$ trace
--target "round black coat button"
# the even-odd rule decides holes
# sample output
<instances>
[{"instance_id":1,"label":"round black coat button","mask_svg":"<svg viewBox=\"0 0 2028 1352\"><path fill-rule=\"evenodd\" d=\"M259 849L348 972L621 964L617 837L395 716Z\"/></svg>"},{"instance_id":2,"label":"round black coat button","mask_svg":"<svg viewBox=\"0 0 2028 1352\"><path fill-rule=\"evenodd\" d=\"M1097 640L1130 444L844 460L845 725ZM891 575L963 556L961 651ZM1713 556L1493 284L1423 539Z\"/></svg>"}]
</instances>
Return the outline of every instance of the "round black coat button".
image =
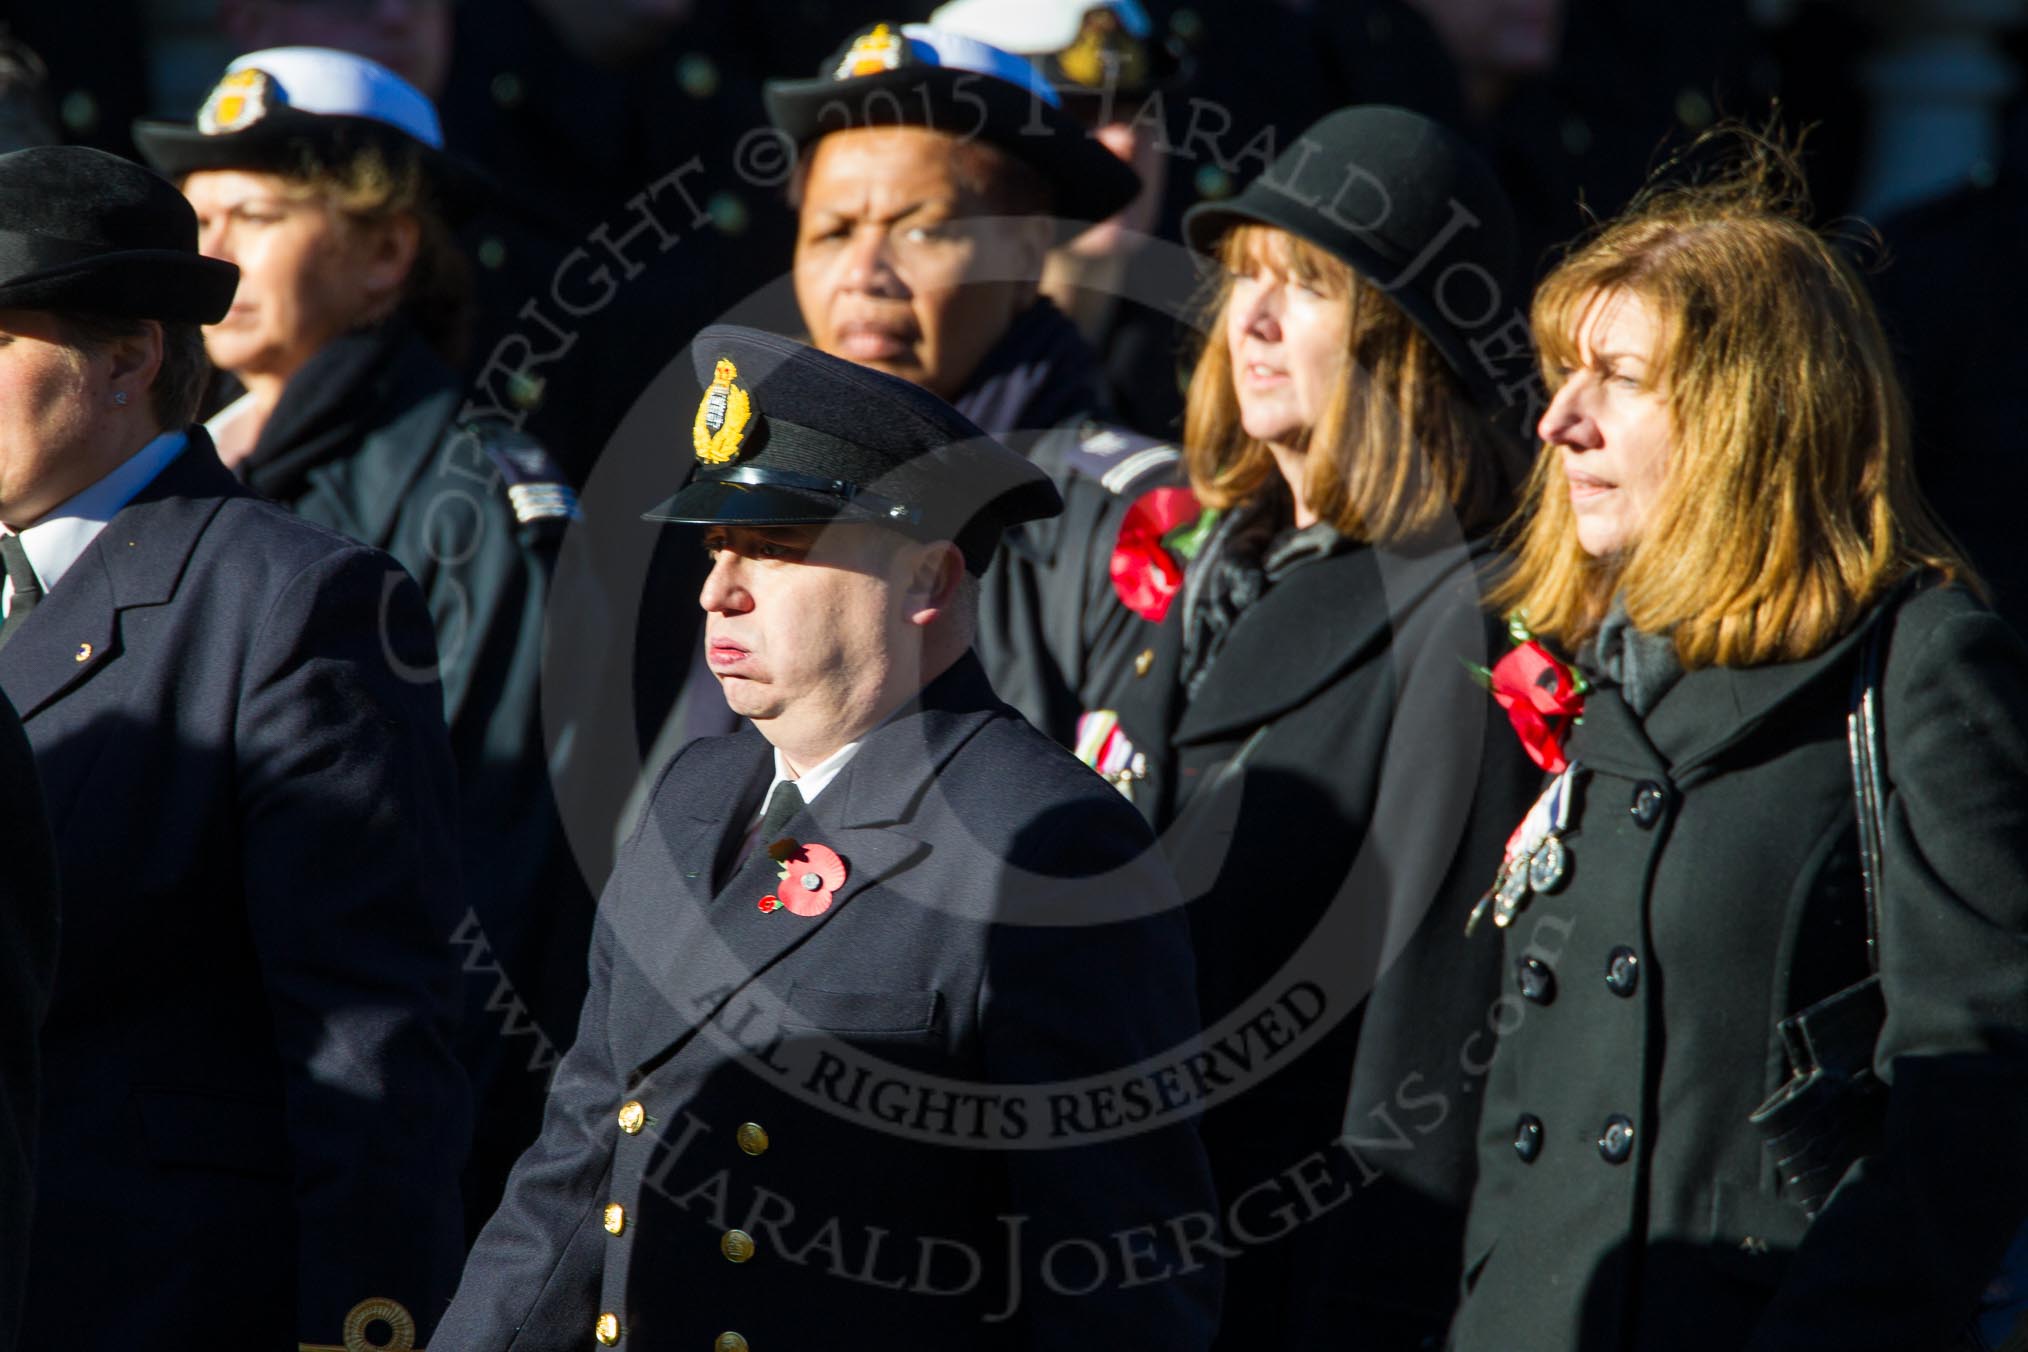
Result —
<instances>
[{"instance_id":1,"label":"round black coat button","mask_svg":"<svg viewBox=\"0 0 2028 1352\"><path fill-rule=\"evenodd\" d=\"M1518 1119L1514 1139L1514 1150L1523 1163L1533 1163L1542 1150L1544 1127L1540 1119L1532 1114L1524 1114Z\"/></svg>"},{"instance_id":2,"label":"round black coat button","mask_svg":"<svg viewBox=\"0 0 2028 1352\"><path fill-rule=\"evenodd\" d=\"M1613 1164L1623 1164L1632 1154L1635 1133L1633 1121L1624 1115L1614 1114L1607 1119L1597 1142L1601 1157L1607 1162Z\"/></svg>"},{"instance_id":3,"label":"round black coat button","mask_svg":"<svg viewBox=\"0 0 2028 1352\"><path fill-rule=\"evenodd\" d=\"M1630 808L1631 813L1638 825L1644 828L1652 828L1662 815L1666 805L1666 793L1660 786L1650 781L1644 781L1636 786Z\"/></svg>"},{"instance_id":4,"label":"round black coat button","mask_svg":"<svg viewBox=\"0 0 2028 1352\"><path fill-rule=\"evenodd\" d=\"M1553 970L1545 963L1536 957L1524 957L1516 962L1517 985L1524 998L1539 1005L1548 1005L1555 999L1556 981Z\"/></svg>"},{"instance_id":5,"label":"round black coat button","mask_svg":"<svg viewBox=\"0 0 2028 1352\"><path fill-rule=\"evenodd\" d=\"M1618 997L1630 998L1638 988L1640 963L1638 955L1631 947L1619 946L1610 951L1607 962L1605 979L1608 989Z\"/></svg>"}]
</instances>

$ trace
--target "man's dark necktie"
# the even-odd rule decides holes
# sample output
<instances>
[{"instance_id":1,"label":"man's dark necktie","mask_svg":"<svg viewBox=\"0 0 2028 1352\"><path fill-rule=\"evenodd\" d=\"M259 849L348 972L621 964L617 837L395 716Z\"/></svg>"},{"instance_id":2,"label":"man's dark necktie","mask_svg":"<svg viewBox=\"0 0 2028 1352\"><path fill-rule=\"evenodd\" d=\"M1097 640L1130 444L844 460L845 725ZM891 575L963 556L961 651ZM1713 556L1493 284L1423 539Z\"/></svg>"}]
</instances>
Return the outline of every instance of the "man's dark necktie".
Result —
<instances>
[{"instance_id":1,"label":"man's dark necktie","mask_svg":"<svg viewBox=\"0 0 2028 1352\"><path fill-rule=\"evenodd\" d=\"M43 596L43 589L29 561L19 535L11 533L0 534L0 560L4 560L6 575L13 585L13 593L4 624L0 624L0 648L4 648L28 617Z\"/></svg>"},{"instance_id":2,"label":"man's dark necktie","mask_svg":"<svg viewBox=\"0 0 2028 1352\"><path fill-rule=\"evenodd\" d=\"M784 780L775 785L756 833L754 842L757 849L764 849L778 839L788 823L804 806L804 801L795 782Z\"/></svg>"}]
</instances>

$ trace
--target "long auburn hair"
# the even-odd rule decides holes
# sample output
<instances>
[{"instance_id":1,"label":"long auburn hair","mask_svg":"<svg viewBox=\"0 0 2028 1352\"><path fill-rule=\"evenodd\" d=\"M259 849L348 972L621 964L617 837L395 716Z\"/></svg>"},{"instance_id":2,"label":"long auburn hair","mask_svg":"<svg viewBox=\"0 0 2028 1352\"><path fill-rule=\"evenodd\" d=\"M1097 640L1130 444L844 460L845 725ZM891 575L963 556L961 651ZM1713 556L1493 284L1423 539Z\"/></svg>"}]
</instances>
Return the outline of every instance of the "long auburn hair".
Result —
<instances>
[{"instance_id":1,"label":"long auburn hair","mask_svg":"<svg viewBox=\"0 0 2028 1352\"><path fill-rule=\"evenodd\" d=\"M1861 279L1833 242L1806 224L1807 201L1794 151L1766 136L1725 128L1744 148L1722 174L1705 182L1651 184L1622 214L1576 245L1536 291L1531 324L1551 392L1578 363L1578 333L1603 300L1632 296L1649 308L1661 332L1650 368L1668 410L1672 438L1664 486L1640 540L1616 556L1593 559L1579 545L1560 451L1545 444L1538 455L1514 529L1518 558L1489 601L1522 612L1531 629L1573 651L1594 635L1615 595L1623 597L1630 622L1643 632L1671 635L1684 667L1745 666L1807 658L1833 643L1899 578L1925 567L1976 587L1978 582L1922 502L1913 470L1909 414L1884 332Z\"/></svg>"},{"instance_id":2,"label":"long auburn hair","mask_svg":"<svg viewBox=\"0 0 2028 1352\"><path fill-rule=\"evenodd\" d=\"M1248 224L1232 229L1220 244L1218 260L1223 266L1204 302L1204 342L1188 386L1184 423L1185 462L1196 494L1207 507L1231 507L1258 495L1279 471L1267 444L1248 436L1242 426L1225 326L1236 273L1259 263L1348 306L1350 323L1342 377L1307 440L1306 506L1348 538L1375 545L1398 545L1429 537L1445 519L1456 519L1468 536L1493 527L1504 509L1508 488L1499 453L1501 434L1493 418L1473 405L1461 381L1434 344L1399 306L1342 260L1300 237L1269 226Z\"/></svg>"}]
</instances>

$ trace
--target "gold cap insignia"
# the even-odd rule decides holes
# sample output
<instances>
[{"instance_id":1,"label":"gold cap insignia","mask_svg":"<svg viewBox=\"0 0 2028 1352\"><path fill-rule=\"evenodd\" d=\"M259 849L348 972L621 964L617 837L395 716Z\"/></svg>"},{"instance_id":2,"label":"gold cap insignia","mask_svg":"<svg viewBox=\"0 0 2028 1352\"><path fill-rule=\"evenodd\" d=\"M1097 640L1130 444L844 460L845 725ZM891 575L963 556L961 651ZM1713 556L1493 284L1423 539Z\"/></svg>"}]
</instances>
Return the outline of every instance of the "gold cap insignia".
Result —
<instances>
[{"instance_id":1,"label":"gold cap insignia","mask_svg":"<svg viewBox=\"0 0 2028 1352\"><path fill-rule=\"evenodd\" d=\"M257 68L249 68L226 75L212 91L196 117L198 130L205 135L217 135L239 131L260 121L270 110L270 96L276 92L276 87L269 74Z\"/></svg>"},{"instance_id":2,"label":"gold cap insignia","mask_svg":"<svg viewBox=\"0 0 2028 1352\"><path fill-rule=\"evenodd\" d=\"M416 1320L400 1302L384 1298L369 1298L354 1306L343 1323L343 1345L299 1344L299 1352L413 1352L418 1328ZM387 1329L387 1341L377 1341L369 1331L376 1322Z\"/></svg>"},{"instance_id":3,"label":"gold cap insignia","mask_svg":"<svg viewBox=\"0 0 2028 1352\"><path fill-rule=\"evenodd\" d=\"M904 39L886 23L882 23L855 39L834 73L834 79L841 80L880 73L901 67L905 51Z\"/></svg>"},{"instance_id":4,"label":"gold cap insignia","mask_svg":"<svg viewBox=\"0 0 2028 1352\"><path fill-rule=\"evenodd\" d=\"M753 412L750 393L735 383L739 373L730 358L721 357L716 363L713 380L701 400L693 426L693 443L697 460L717 466L730 462L739 454Z\"/></svg>"},{"instance_id":5,"label":"gold cap insignia","mask_svg":"<svg viewBox=\"0 0 2028 1352\"><path fill-rule=\"evenodd\" d=\"M1086 13L1078 36L1070 46L1057 55L1056 64L1067 79L1089 88L1102 88L1113 82L1132 88L1141 85L1147 77L1147 53L1141 42L1125 29L1111 9L1097 8Z\"/></svg>"}]
</instances>

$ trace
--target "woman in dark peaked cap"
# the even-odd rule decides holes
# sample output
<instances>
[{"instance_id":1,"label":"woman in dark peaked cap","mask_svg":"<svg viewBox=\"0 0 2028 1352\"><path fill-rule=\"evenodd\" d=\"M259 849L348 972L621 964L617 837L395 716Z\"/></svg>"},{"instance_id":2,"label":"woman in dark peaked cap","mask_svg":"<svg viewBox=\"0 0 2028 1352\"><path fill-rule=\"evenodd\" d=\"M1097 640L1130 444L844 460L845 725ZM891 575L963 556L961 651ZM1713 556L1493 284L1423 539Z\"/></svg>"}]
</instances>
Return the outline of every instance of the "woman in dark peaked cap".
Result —
<instances>
[{"instance_id":1,"label":"woman in dark peaked cap","mask_svg":"<svg viewBox=\"0 0 2028 1352\"><path fill-rule=\"evenodd\" d=\"M422 92L373 60L333 49L294 47L252 52L233 61L192 124L139 123L134 130L143 155L180 186L199 216L201 249L241 269L231 311L204 331L207 350L248 391L207 423L222 457L250 488L301 516L391 553L421 584L436 626L444 704L460 775L463 856L471 909L457 933L472 966L460 1052L482 1104L465 1188L473 1230L489 1215L513 1160L537 1132L549 1065L570 1036L584 989L591 902L554 806L538 697L544 620L559 539L576 511L574 495L542 448L503 421L465 417L466 389L454 366L466 335L468 277L451 228L487 191L478 173L444 152L435 109Z\"/></svg>"},{"instance_id":2,"label":"woman in dark peaked cap","mask_svg":"<svg viewBox=\"0 0 2028 1352\"><path fill-rule=\"evenodd\" d=\"M2028 1205L2028 659L2020 639L1972 594L1973 582L1915 493L1906 413L1889 348L1863 283L1837 247L1801 222L1801 176L1779 147L1749 141L1738 165L1697 185L1659 184L1560 263L1534 299L1534 325L1552 388L1515 571L1495 597L1589 673L1593 687L1565 747L1568 809L1517 838L1515 856L1560 862L1501 892L1512 923L1476 941L1505 952L1502 1034L1488 1079L1456 1352L1661 1352L1715 1349L1907 1352L1956 1346Z\"/></svg>"},{"instance_id":3,"label":"woman in dark peaked cap","mask_svg":"<svg viewBox=\"0 0 2028 1352\"><path fill-rule=\"evenodd\" d=\"M1417 1348L1444 1328L1454 1298L1475 1102L1459 1084L1457 1049L1481 1025L1497 984L1489 958L1464 946L1461 927L1536 777L1466 668L1489 662L1499 638L1482 614L1476 564L1508 497L1497 388L1453 310L1511 311L1509 214L1492 175L1450 132L1404 109L1359 106L1310 127L1241 197L1186 218L1188 241L1224 269L1188 395L1184 442L1191 487L1144 494L1122 517L1112 571L1122 599L1145 616L1145 650L1110 708L1086 715L1080 751L1159 826L1190 903L1208 1040L1251 1061L1212 1102L1204 1124L1232 1248L1222 1346Z\"/></svg>"}]
</instances>

